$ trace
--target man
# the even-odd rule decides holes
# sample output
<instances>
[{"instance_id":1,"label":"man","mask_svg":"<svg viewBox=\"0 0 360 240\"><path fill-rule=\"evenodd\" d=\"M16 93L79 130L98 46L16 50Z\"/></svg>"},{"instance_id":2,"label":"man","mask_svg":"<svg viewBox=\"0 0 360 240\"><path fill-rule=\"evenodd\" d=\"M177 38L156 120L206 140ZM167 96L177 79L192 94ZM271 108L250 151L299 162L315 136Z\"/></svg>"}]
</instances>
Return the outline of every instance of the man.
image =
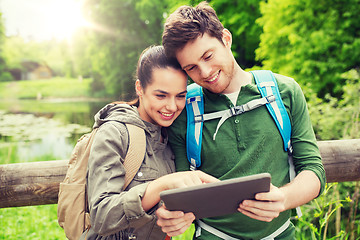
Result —
<instances>
[{"instance_id":1,"label":"man","mask_svg":"<svg viewBox=\"0 0 360 240\"><path fill-rule=\"evenodd\" d=\"M239 213L200 220L208 227L201 229L201 235L194 239L262 239L267 237L279 239L295 239L294 226L289 222L290 210L304 204L317 197L322 191L326 182L325 173L311 124L305 100L300 87L293 79L275 74L281 96L291 121L292 131L293 158L297 176L290 183L289 176L288 154L284 151L281 135L265 106L228 119L221 125L214 141L213 136L219 120L212 120L204 122L202 135L201 170L222 180L264 172L269 172L273 178L269 192L256 194L256 200L245 200L238 206ZM163 43L166 53L171 57L176 57L181 66L193 81L203 87L205 109L205 113L215 112L246 103L261 96L254 82L252 74L243 70L237 63L231 51L232 35L219 21L215 12L205 1L195 7L183 6L177 9L166 21L163 36ZM186 112L185 109L169 130L170 143L175 154L177 171L189 170L189 164L186 158ZM184 232L194 219L193 213L172 212L163 207L157 211L158 223L169 236L175 236ZM222 237L207 228L220 230L226 237Z\"/></svg>"}]
</instances>

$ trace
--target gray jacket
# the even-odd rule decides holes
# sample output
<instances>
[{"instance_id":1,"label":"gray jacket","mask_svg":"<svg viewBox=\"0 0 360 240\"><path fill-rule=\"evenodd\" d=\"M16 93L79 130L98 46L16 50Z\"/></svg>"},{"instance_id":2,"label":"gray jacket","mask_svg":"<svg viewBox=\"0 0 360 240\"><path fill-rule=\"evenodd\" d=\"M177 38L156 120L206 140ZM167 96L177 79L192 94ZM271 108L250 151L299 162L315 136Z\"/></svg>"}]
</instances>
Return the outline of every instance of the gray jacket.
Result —
<instances>
[{"instance_id":1,"label":"gray jacket","mask_svg":"<svg viewBox=\"0 0 360 240\"><path fill-rule=\"evenodd\" d=\"M85 239L89 240L98 239L104 240L123 239L137 239L141 240L164 239L166 235L161 230L157 225L155 211L158 206L156 206L148 212L144 211L141 204L142 197L149 182L161 176L171 173L175 171L174 161L174 157L168 145L168 140L163 131L164 142L159 141L163 130L161 127L141 120L136 108L125 104L108 104L95 115L95 122L94 127L99 127L94 139L89 159L88 167L87 186L88 199L92 226L88 232L84 232L80 239ZM133 180L124 191L121 190L124 184L125 170L122 163L127 153L129 139L127 129L124 123L129 123L140 127L144 129L146 134L146 152L144 160L138 172Z\"/></svg>"}]
</instances>

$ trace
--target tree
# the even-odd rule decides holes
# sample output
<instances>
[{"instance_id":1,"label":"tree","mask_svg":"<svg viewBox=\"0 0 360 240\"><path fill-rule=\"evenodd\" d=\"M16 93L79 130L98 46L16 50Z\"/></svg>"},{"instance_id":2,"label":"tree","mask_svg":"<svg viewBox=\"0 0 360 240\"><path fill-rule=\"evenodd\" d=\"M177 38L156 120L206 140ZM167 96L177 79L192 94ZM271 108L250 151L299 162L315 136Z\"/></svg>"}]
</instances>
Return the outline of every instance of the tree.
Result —
<instances>
[{"instance_id":1,"label":"tree","mask_svg":"<svg viewBox=\"0 0 360 240\"><path fill-rule=\"evenodd\" d=\"M2 20L2 15L0 12L0 81L8 81L12 80L12 76L11 75L7 70L7 68L3 52L4 48L4 41L5 39L4 28Z\"/></svg>"},{"instance_id":2,"label":"tree","mask_svg":"<svg viewBox=\"0 0 360 240\"><path fill-rule=\"evenodd\" d=\"M26 41L20 36L12 36L6 38L4 44L3 53L6 58L8 65L10 69L22 69L21 62L24 61L33 61L42 63L46 63L52 69L56 75L71 77L74 77L74 73L72 60L71 55L71 45L65 40L58 40L54 39L50 40L42 41L41 42L32 40Z\"/></svg>"},{"instance_id":3,"label":"tree","mask_svg":"<svg viewBox=\"0 0 360 240\"><path fill-rule=\"evenodd\" d=\"M261 63L256 61L255 56L255 51L258 47L260 42L260 35L262 32L262 27L255 20L261 16L259 5L262 0L247 0L239 1L218 0L214 1L211 1L211 4L216 11L220 21L222 22L225 28L229 29L232 34L233 41L232 44L232 48L235 58L242 68L250 68L255 65L259 65Z\"/></svg>"},{"instance_id":4,"label":"tree","mask_svg":"<svg viewBox=\"0 0 360 240\"><path fill-rule=\"evenodd\" d=\"M261 4L261 12L263 16L258 21L263 27L263 33L260 38L261 39L260 46L256 52L257 59L263 63L264 67L291 76L304 85L307 84L311 87L322 97L329 93L334 96L340 97L342 92L342 86L345 84L344 73L352 69L360 67L360 22L358 17L360 10L360 0L335 0L327 1L323 0L319 1L305 0L270 0Z\"/></svg>"},{"instance_id":5,"label":"tree","mask_svg":"<svg viewBox=\"0 0 360 240\"><path fill-rule=\"evenodd\" d=\"M86 0L85 12L88 17L93 23L93 30L89 34L88 46L93 77L95 81L102 82L108 94L125 99L129 99L134 91L134 73L136 68L138 57L143 50L150 45L161 44L161 38L163 19L163 15L167 5L167 1L155 0L141 0L137 1L129 0L109 0L105 1L93 0Z\"/></svg>"}]
</instances>

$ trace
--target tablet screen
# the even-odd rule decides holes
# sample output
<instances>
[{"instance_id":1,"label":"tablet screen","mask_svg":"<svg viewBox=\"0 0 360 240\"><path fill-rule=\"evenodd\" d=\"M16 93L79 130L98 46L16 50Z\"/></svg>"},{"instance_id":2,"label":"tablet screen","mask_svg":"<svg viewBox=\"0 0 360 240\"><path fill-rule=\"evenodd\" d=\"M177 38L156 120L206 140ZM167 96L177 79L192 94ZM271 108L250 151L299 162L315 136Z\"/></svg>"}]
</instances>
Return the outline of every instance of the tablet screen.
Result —
<instances>
[{"instance_id":1,"label":"tablet screen","mask_svg":"<svg viewBox=\"0 0 360 240\"><path fill-rule=\"evenodd\" d=\"M178 210L186 212L193 212L197 219L208 217L214 217L238 212L237 209L239 205L243 200L250 199L254 199L255 195L260 192L268 192L270 188L271 177L269 173L262 173L253 175L220 181L215 183L209 183L190 187L167 190L160 193L160 197L164 202L167 209L172 210Z\"/></svg>"}]
</instances>

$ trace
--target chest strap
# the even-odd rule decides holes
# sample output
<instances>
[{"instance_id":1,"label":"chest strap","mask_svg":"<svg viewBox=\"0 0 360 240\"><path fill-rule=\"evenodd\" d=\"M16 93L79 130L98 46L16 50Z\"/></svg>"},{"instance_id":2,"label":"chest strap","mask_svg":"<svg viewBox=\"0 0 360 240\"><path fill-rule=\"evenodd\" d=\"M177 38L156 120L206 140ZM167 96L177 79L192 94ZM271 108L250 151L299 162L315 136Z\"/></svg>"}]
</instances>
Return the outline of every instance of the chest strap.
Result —
<instances>
[{"instance_id":1,"label":"chest strap","mask_svg":"<svg viewBox=\"0 0 360 240\"><path fill-rule=\"evenodd\" d=\"M197 234L194 236L199 237L201 234L201 229L203 229L212 234L224 240L241 240L230 236L207 224L200 220L196 220L198 227L195 234ZM268 236L261 239L262 240L272 240L276 237L278 236L288 228L290 224L290 219L288 219L283 225L274 232Z\"/></svg>"},{"instance_id":2,"label":"chest strap","mask_svg":"<svg viewBox=\"0 0 360 240\"><path fill-rule=\"evenodd\" d=\"M239 106L235 106L229 109L211 113L203 114L196 115L194 116L195 122L202 122L213 119L220 118L215 132L213 136L213 140L215 140L216 136L217 133L221 125L229 118L233 116L239 115L248 111L250 111L257 108L267 104L267 103L271 103L275 101L275 97L274 95L271 95L264 97L250 101L247 103Z\"/></svg>"}]
</instances>

